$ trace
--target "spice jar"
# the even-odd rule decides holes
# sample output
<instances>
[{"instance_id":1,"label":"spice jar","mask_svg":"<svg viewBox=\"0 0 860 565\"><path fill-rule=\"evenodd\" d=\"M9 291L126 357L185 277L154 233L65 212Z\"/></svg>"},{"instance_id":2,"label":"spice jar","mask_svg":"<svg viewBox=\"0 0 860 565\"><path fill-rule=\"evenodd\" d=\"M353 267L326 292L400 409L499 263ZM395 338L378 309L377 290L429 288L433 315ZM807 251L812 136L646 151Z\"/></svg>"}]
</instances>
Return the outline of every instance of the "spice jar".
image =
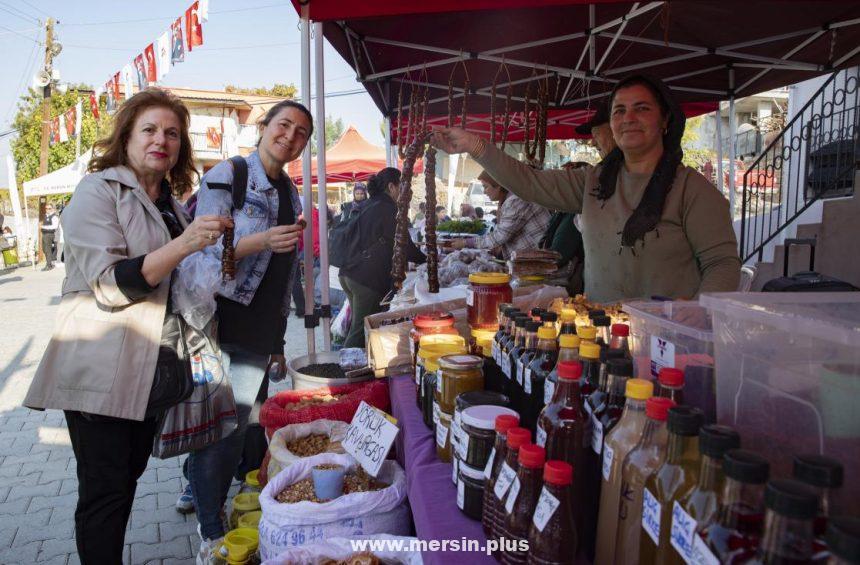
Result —
<instances>
[{"instance_id":1,"label":"spice jar","mask_svg":"<svg viewBox=\"0 0 860 565\"><path fill-rule=\"evenodd\" d=\"M455 327L454 329L455 318L450 312L436 311L422 314L416 314L413 320L413 327L409 333L410 340L409 343L413 366L415 365L417 352L419 348L419 342L422 337L433 335L459 335Z\"/></svg>"},{"instance_id":2,"label":"spice jar","mask_svg":"<svg viewBox=\"0 0 860 565\"><path fill-rule=\"evenodd\" d=\"M461 336L445 335L435 335L422 338L428 340L445 339L448 343L421 343L417 355L417 359L415 369L415 379L417 395L417 404L421 408L423 400L423 389L421 384L426 370L425 366L428 360L435 360L444 355L466 352L465 341Z\"/></svg>"},{"instance_id":3,"label":"spice jar","mask_svg":"<svg viewBox=\"0 0 860 565\"><path fill-rule=\"evenodd\" d=\"M459 467L457 486L457 505L464 514L475 520L481 520L483 511L483 502L485 479L483 469L477 469L461 463Z\"/></svg>"},{"instance_id":4,"label":"spice jar","mask_svg":"<svg viewBox=\"0 0 860 565\"><path fill-rule=\"evenodd\" d=\"M446 355L439 358L441 377L436 380L436 398L442 412L453 416L456 398L461 393L483 389L484 382L482 368L484 359L475 355Z\"/></svg>"},{"instance_id":5,"label":"spice jar","mask_svg":"<svg viewBox=\"0 0 860 565\"><path fill-rule=\"evenodd\" d=\"M438 416L438 421L435 426L436 446L437 457L443 462L451 462L451 451L449 437L449 432L452 421L452 416L441 411Z\"/></svg>"},{"instance_id":6,"label":"spice jar","mask_svg":"<svg viewBox=\"0 0 860 565\"><path fill-rule=\"evenodd\" d=\"M495 424L497 417L503 415L517 416L516 412L509 408L498 406L473 406L465 409L462 413L462 432L458 446L458 453L464 464L475 468L484 469L494 447L496 437Z\"/></svg>"},{"instance_id":7,"label":"spice jar","mask_svg":"<svg viewBox=\"0 0 860 565\"><path fill-rule=\"evenodd\" d=\"M498 326L498 304L503 303L508 303L512 302L513 293L510 284L511 278L508 273L481 272L469 274L469 287L467 291L467 310L469 326L473 329L497 330Z\"/></svg>"}]
</instances>

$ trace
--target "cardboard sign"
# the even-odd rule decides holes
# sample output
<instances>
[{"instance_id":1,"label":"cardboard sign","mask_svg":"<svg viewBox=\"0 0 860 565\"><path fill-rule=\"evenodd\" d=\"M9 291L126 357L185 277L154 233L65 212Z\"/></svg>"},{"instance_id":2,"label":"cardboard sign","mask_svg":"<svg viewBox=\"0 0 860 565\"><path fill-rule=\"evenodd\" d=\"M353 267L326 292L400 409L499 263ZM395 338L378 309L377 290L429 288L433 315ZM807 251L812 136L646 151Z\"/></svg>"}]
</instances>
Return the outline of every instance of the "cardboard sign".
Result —
<instances>
[{"instance_id":1,"label":"cardboard sign","mask_svg":"<svg viewBox=\"0 0 860 565\"><path fill-rule=\"evenodd\" d=\"M346 452L353 456L357 461L371 476L376 477L399 431L395 420L383 411L377 409L362 401L353 418L342 442L342 446Z\"/></svg>"}]
</instances>

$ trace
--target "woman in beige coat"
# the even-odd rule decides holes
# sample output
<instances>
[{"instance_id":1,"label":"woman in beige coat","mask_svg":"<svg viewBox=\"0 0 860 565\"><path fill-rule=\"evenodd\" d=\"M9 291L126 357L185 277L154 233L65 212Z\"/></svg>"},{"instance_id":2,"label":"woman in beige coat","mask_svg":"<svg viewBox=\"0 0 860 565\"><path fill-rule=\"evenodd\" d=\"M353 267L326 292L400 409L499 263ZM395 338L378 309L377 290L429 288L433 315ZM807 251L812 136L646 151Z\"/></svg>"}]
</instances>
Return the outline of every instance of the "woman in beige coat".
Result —
<instances>
[{"instance_id":1,"label":"woman in beige coat","mask_svg":"<svg viewBox=\"0 0 860 565\"><path fill-rule=\"evenodd\" d=\"M215 242L232 220L215 216L199 216L189 225L181 207L172 196L190 190L194 176L188 110L180 100L163 90L151 89L136 94L116 113L112 134L96 143L96 155L89 165L90 173L82 179L61 219L65 237L66 276L54 332L23 404L33 409L64 409L77 465L79 497L75 515L77 547L82 564L121 564L125 530L134 498L137 481L145 469L156 433L157 417L146 413L157 362L165 354L160 345L168 307L171 273L181 260Z\"/></svg>"}]
</instances>

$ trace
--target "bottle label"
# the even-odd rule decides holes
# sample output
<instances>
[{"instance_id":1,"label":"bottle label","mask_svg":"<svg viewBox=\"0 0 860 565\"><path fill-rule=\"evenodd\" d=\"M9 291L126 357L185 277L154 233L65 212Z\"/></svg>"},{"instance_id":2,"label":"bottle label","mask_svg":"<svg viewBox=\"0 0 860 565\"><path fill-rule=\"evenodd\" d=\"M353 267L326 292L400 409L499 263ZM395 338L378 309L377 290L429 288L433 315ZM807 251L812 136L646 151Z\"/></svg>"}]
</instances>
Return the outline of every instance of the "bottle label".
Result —
<instances>
[{"instance_id":1,"label":"bottle label","mask_svg":"<svg viewBox=\"0 0 860 565\"><path fill-rule=\"evenodd\" d=\"M544 405L548 405L551 401L554 393L555 387L555 383L547 378L544 384Z\"/></svg>"},{"instance_id":2,"label":"bottle label","mask_svg":"<svg viewBox=\"0 0 860 565\"><path fill-rule=\"evenodd\" d=\"M511 514L519 492L520 488L520 482L518 477L516 477L513 482L510 488L505 505L505 509L507 514Z\"/></svg>"},{"instance_id":3,"label":"bottle label","mask_svg":"<svg viewBox=\"0 0 860 565\"><path fill-rule=\"evenodd\" d=\"M697 523L683 508L676 500L673 505L670 539L671 546L677 550L680 556L684 559L685 563L690 563L692 555L692 546L696 532Z\"/></svg>"},{"instance_id":4,"label":"bottle label","mask_svg":"<svg viewBox=\"0 0 860 565\"><path fill-rule=\"evenodd\" d=\"M523 363L519 360L517 360L516 365L516 375L517 381L522 387L523 383L523 372L524 374Z\"/></svg>"},{"instance_id":5,"label":"bottle label","mask_svg":"<svg viewBox=\"0 0 860 565\"><path fill-rule=\"evenodd\" d=\"M467 306L474 306L474 290L470 288L467 288L466 293L466 302Z\"/></svg>"},{"instance_id":6,"label":"bottle label","mask_svg":"<svg viewBox=\"0 0 860 565\"><path fill-rule=\"evenodd\" d=\"M498 364L499 360L499 344L495 340L492 342L491 351L491 355L493 360Z\"/></svg>"},{"instance_id":7,"label":"bottle label","mask_svg":"<svg viewBox=\"0 0 860 565\"><path fill-rule=\"evenodd\" d=\"M452 482L456 484L458 483L459 460L457 457L453 457L452 474Z\"/></svg>"},{"instance_id":8,"label":"bottle label","mask_svg":"<svg viewBox=\"0 0 860 565\"><path fill-rule=\"evenodd\" d=\"M415 357L416 351L416 342L410 337L409 341L410 349L410 355L411 357Z\"/></svg>"},{"instance_id":9,"label":"bottle label","mask_svg":"<svg viewBox=\"0 0 860 565\"><path fill-rule=\"evenodd\" d=\"M436 426L436 442L438 447L442 449L446 448L448 437L448 428L440 422Z\"/></svg>"},{"instance_id":10,"label":"bottle label","mask_svg":"<svg viewBox=\"0 0 860 565\"><path fill-rule=\"evenodd\" d=\"M592 438L591 446L593 451L600 456L603 445L604 435L604 429L602 423L592 414Z\"/></svg>"},{"instance_id":11,"label":"bottle label","mask_svg":"<svg viewBox=\"0 0 860 565\"><path fill-rule=\"evenodd\" d=\"M542 533L548 522L552 517L559 506L560 501L544 487L541 492L533 517L533 523Z\"/></svg>"},{"instance_id":12,"label":"bottle label","mask_svg":"<svg viewBox=\"0 0 860 565\"><path fill-rule=\"evenodd\" d=\"M505 495L516 477L516 475L512 468L505 461L501 467L494 488L494 493L499 501L503 500Z\"/></svg>"},{"instance_id":13,"label":"bottle label","mask_svg":"<svg viewBox=\"0 0 860 565\"><path fill-rule=\"evenodd\" d=\"M651 355L651 365L650 365L652 377L656 379L661 368L667 367L671 368L675 368L675 345L671 342L660 338L655 335L651 335L651 345L650 349Z\"/></svg>"},{"instance_id":14,"label":"bottle label","mask_svg":"<svg viewBox=\"0 0 860 565\"><path fill-rule=\"evenodd\" d=\"M443 380L441 370L436 371L436 392L440 394L441 396L443 393Z\"/></svg>"},{"instance_id":15,"label":"bottle label","mask_svg":"<svg viewBox=\"0 0 860 565\"><path fill-rule=\"evenodd\" d=\"M531 375L532 371L530 367L526 367L524 373L524 385L525 393L531 395L532 391Z\"/></svg>"},{"instance_id":16,"label":"bottle label","mask_svg":"<svg viewBox=\"0 0 860 565\"><path fill-rule=\"evenodd\" d=\"M486 465L484 471L484 476L487 480L491 477L494 460L496 453L495 448L492 448Z\"/></svg>"},{"instance_id":17,"label":"bottle label","mask_svg":"<svg viewBox=\"0 0 860 565\"><path fill-rule=\"evenodd\" d=\"M441 410L439 405L438 403L434 401L433 406L433 418L434 426L439 424Z\"/></svg>"},{"instance_id":18,"label":"bottle label","mask_svg":"<svg viewBox=\"0 0 860 565\"><path fill-rule=\"evenodd\" d=\"M420 365L416 364L415 369L415 381L416 385L420 385L420 372L421 368Z\"/></svg>"},{"instance_id":19,"label":"bottle label","mask_svg":"<svg viewBox=\"0 0 860 565\"><path fill-rule=\"evenodd\" d=\"M456 449L458 456L465 461L468 450L470 441L470 436L462 431L458 426L459 437L456 442ZM452 425L452 434L454 429Z\"/></svg>"},{"instance_id":20,"label":"bottle label","mask_svg":"<svg viewBox=\"0 0 860 565\"><path fill-rule=\"evenodd\" d=\"M661 504L653 495L648 488L644 488L643 497L642 527L655 544L659 546L661 511Z\"/></svg>"},{"instance_id":21,"label":"bottle label","mask_svg":"<svg viewBox=\"0 0 860 565\"><path fill-rule=\"evenodd\" d=\"M502 356L502 362L501 362L503 374L509 379L511 378L510 369L510 360L508 356L503 353Z\"/></svg>"},{"instance_id":22,"label":"bottle label","mask_svg":"<svg viewBox=\"0 0 860 565\"><path fill-rule=\"evenodd\" d=\"M614 450L608 443L603 445L602 470L602 476L604 481L609 481L611 473L612 465L614 457Z\"/></svg>"},{"instance_id":23,"label":"bottle label","mask_svg":"<svg viewBox=\"0 0 860 565\"><path fill-rule=\"evenodd\" d=\"M714 555L701 535L700 536L697 532L693 537L691 556L689 563L697 565L720 565L719 559Z\"/></svg>"},{"instance_id":24,"label":"bottle label","mask_svg":"<svg viewBox=\"0 0 860 565\"><path fill-rule=\"evenodd\" d=\"M459 509L464 510L464 493L465 489L464 482L458 479L457 484L457 505Z\"/></svg>"},{"instance_id":25,"label":"bottle label","mask_svg":"<svg viewBox=\"0 0 860 565\"><path fill-rule=\"evenodd\" d=\"M545 430L539 425L536 428L536 444L541 447L546 447L547 434Z\"/></svg>"}]
</instances>

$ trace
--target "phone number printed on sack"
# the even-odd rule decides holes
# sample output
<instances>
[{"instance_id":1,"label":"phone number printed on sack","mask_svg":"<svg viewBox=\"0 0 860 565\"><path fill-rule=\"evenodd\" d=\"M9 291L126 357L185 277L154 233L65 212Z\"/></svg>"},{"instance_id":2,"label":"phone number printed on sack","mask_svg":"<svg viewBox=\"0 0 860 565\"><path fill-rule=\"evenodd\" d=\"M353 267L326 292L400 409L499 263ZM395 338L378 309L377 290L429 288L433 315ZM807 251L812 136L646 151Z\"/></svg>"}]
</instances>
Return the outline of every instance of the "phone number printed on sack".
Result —
<instances>
[{"instance_id":1,"label":"phone number printed on sack","mask_svg":"<svg viewBox=\"0 0 860 565\"><path fill-rule=\"evenodd\" d=\"M398 427L389 419L388 415L362 401L355 414L342 442L342 446L346 452L353 456L370 475L376 477L399 431Z\"/></svg>"}]
</instances>

